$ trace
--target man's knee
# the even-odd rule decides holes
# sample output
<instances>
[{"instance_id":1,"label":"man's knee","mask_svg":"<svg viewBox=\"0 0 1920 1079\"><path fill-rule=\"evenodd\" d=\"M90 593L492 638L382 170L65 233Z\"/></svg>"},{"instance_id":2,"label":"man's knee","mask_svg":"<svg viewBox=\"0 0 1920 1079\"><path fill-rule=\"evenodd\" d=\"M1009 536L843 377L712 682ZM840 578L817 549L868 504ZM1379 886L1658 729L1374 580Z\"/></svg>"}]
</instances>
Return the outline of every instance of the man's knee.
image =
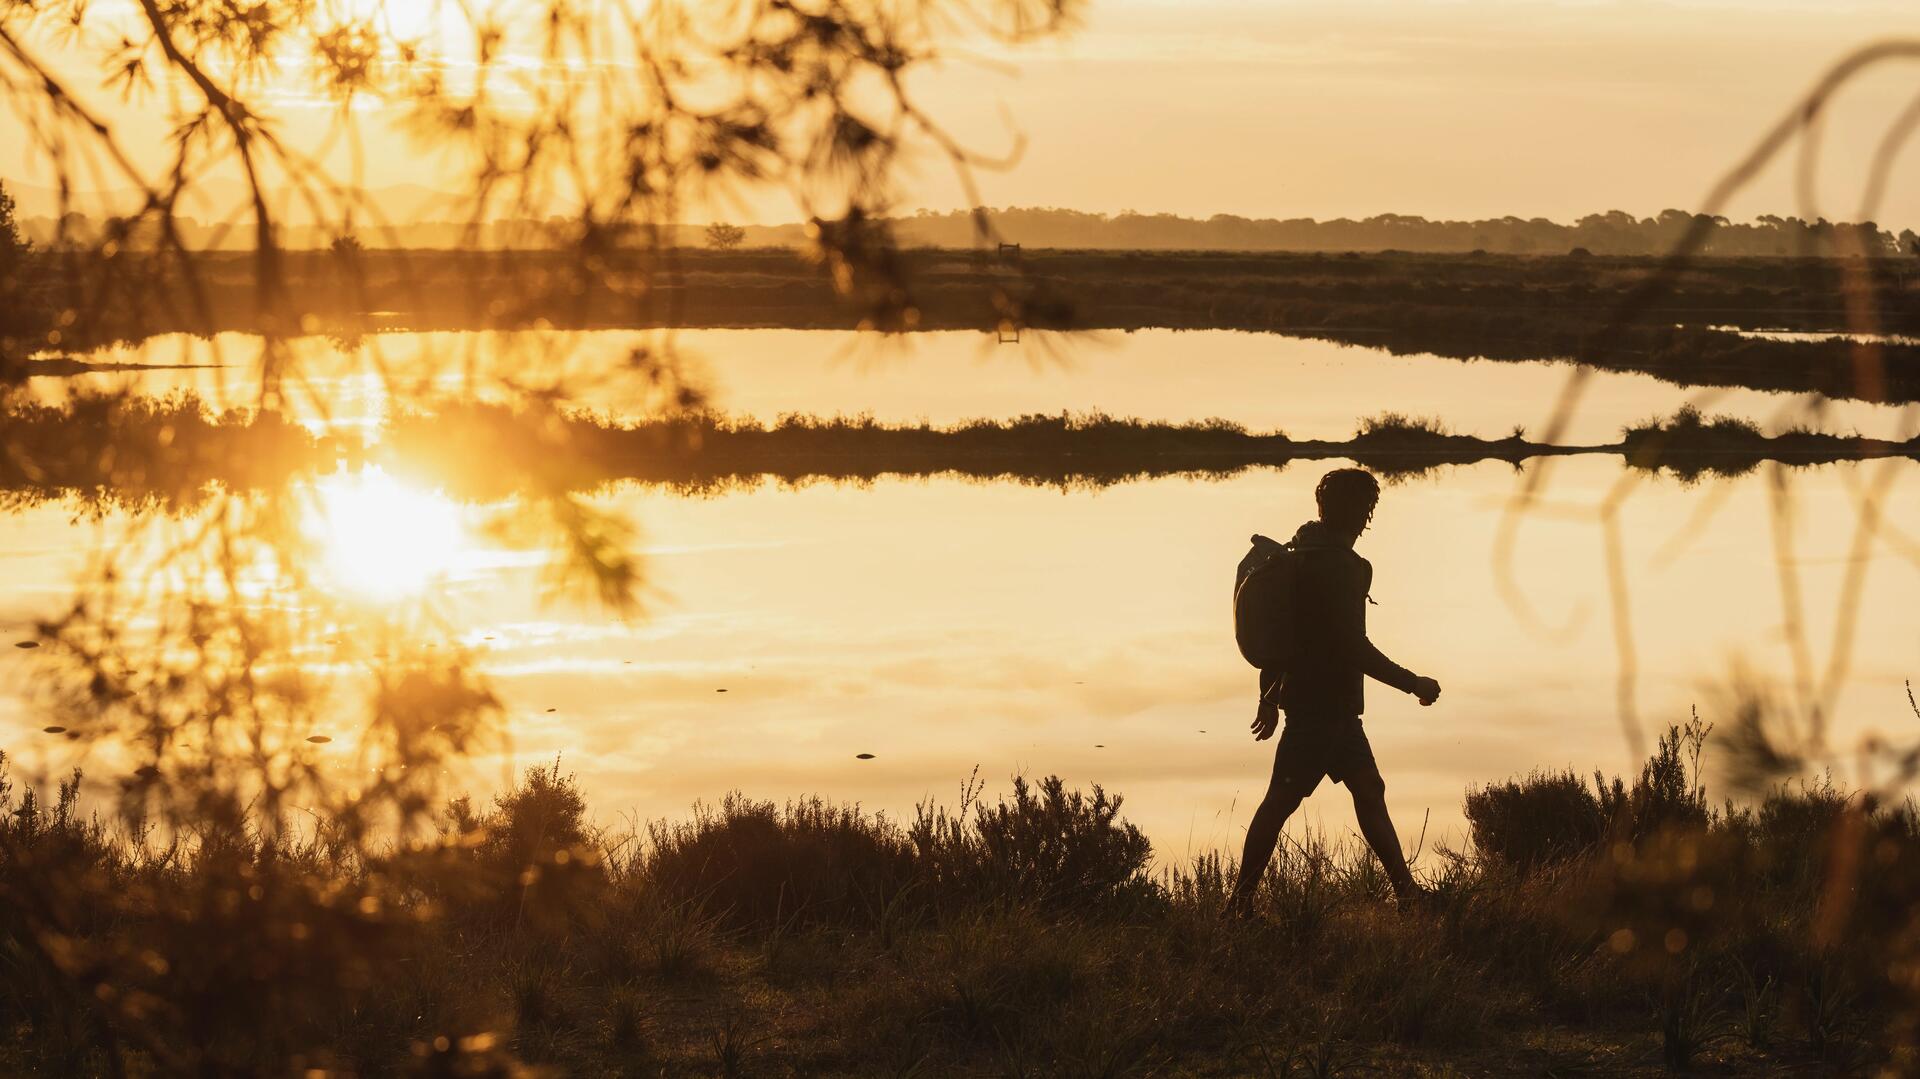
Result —
<instances>
[{"instance_id":1,"label":"man's knee","mask_svg":"<svg viewBox=\"0 0 1920 1079\"><path fill-rule=\"evenodd\" d=\"M1282 819L1291 815L1304 799L1291 790L1276 786L1270 788L1255 811L1258 817L1274 817Z\"/></svg>"},{"instance_id":2,"label":"man's knee","mask_svg":"<svg viewBox=\"0 0 1920 1079\"><path fill-rule=\"evenodd\" d=\"M1345 782L1354 800L1358 803L1384 803L1386 787L1384 778L1376 772L1351 777Z\"/></svg>"}]
</instances>

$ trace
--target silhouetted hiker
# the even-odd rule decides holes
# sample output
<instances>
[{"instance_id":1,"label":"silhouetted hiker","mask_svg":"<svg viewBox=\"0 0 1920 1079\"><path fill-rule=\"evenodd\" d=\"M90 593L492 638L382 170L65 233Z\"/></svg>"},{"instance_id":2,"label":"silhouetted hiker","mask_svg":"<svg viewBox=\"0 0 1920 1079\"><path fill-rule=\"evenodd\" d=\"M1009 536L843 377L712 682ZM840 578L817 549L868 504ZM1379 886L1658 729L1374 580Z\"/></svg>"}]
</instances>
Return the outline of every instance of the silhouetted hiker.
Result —
<instances>
[{"instance_id":1,"label":"silhouetted hiker","mask_svg":"<svg viewBox=\"0 0 1920 1079\"><path fill-rule=\"evenodd\" d=\"M1373 566L1352 548L1371 520L1381 493L1376 479L1363 469L1343 468L1327 473L1315 489L1319 517L1304 524L1285 548L1258 535L1236 581L1236 627L1244 653L1261 668L1259 705L1251 728L1258 741L1272 736L1286 712L1268 791L1250 822L1232 905L1234 912L1248 913L1285 821L1326 776L1349 787L1361 832L1383 864L1396 894L1404 903L1418 894L1387 810L1384 784L1362 724L1365 678L1372 677L1432 705L1442 690L1437 680L1416 675L1388 659L1368 640L1365 621Z\"/></svg>"}]
</instances>

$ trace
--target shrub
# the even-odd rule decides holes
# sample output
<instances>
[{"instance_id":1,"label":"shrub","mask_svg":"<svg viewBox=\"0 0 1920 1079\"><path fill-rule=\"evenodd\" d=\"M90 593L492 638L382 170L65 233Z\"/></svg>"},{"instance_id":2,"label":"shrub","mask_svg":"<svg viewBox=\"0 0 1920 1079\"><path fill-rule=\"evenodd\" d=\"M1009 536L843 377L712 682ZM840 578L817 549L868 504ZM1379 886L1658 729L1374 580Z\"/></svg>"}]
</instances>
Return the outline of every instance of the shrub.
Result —
<instances>
[{"instance_id":1,"label":"shrub","mask_svg":"<svg viewBox=\"0 0 1920 1079\"><path fill-rule=\"evenodd\" d=\"M1710 817L1699 775L1699 757L1711 728L1695 716L1682 726L1671 726L1660 737L1654 754L1643 764L1640 775L1622 799L1620 782L1616 779L1610 788L1602 788L1601 800L1611 823L1637 838L1672 829L1701 829L1708 824Z\"/></svg>"},{"instance_id":2,"label":"shrub","mask_svg":"<svg viewBox=\"0 0 1920 1079\"><path fill-rule=\"evenodd\" d=\"M1510 780L1468 792L1464 806L1474 847L1482 856L1523 871L1568 859L1592 848L1607 832L1607 817L1596 794L1569 770L1556 773L1536 772L1520 780Z\"/></svg>"},{"instance_id":3,"label":"shrub","mask_svg":"<svg viewBox=\"0 0 1920 1079\"><path fill-rule=\"evenodd\" d=\"M642 876L671 903L702 907L737 928L778 929L793 924L866 924L909 884L913 873L912 850L903 832L883 816L866 817L857 806L833 806L818 798L788 803L784 809L735 794L725 798L718 812L697 806L693 821L678 825L654 824L649 830L652 848Z\"/></svg>"},{"instance_id":4,"label":"shrub","mask_svg":"<svg viewBox=\"0 0 1920 1079\"><path fill-rule=\"evenodd\" d=\"M1024 778L1015 778L1013 797L994 806L978 805L971 821L966 820L973 789L956 814L922 805L909 832L919 860L920 877L940 895L1020 903L1102 905L1128 893L1145 891L1150 885L1144 873L1151 853L1148 841L1140 829L1118 818L1121 800L1095 785L1091 796L1066 791L1059 776L1042 779L1037 794Z\"/></svg>"},{"instance_id":5,"label":"shrub","mask_svg":"<svg viewBox=\"0 0 1920 1079\"><path fill-rule=\"evenodd\" d=\"M496 796L490 809L477 813L464 795L448 804L444 826L451 842L397 857L392 868L417 888L444 901L454 915L496 928L561 929L593 909L608 883L597 833L585 822L586 804L572 775L562 773L557 759L552 766L529 768L518 785Z\"/></svg>"},{"instance_id":6,"label":"shrub","mask_svg":"<svg viewBox=\"0 0 1920 1079\"><path fill-rule=\"evenodd\" d=\"M1747 418L1723 416L1706 418L1694 404L1686 404L1669 419L1652 418L1623 430L1623 440L1630 449L1651 451L1664 448L1673 451L1701 448L1748 448L1757 443L1764 443L1766 436L1757 424Z\"/></svg>"},{"instance_id":7,"label":"shrub","mask_svg":"<svg viewBox=\"0 0 1920 1079\"><path fill-rule=\"evenodd\" d=\"M1354 441L1404 440L1446 438L1452 435L1442 421L1433 417L1409 416L1396 412L1387 412L1375 417L1362 419Z\"/></svg>"},{"instance_id":8,"label":"shrub","mask_svg":"<svg viewBox=\"0 0 1920 1079\"><path fill-rule=\"evenodd\" d=\"M1752 1050L1731 1064L1754 1071L1784 1063L1769 1054L1789 1040L1841 1071L1877 1054L1898 1064L1912 1030L1913 911L1920 908L1920 821L1911 803L1883 807L1821 781L1777 789L1754 807L1708 811L1697 777L1704 724L1670 728L1633 780L1586 784L1568 772L1545 772L1467 792L1477 858L1450 854L1429 903L1411 911L1385 908L1378 869L1363 848L1312 834L1278 852L1252 922L1220 917L1234 873L1231 860L1212 851L1156 881L1145 877L1146 844L1105 791L1073 792L1051 777L983 806L972 782L955 812L925 806L907 826L815 799L780 807L735 796L607 862L574 780L554 765L534 769L479 811L463 799L449 809L446 842L385 858L232 828L166 845L83 818L75 780L44 797L17 793L0 773L0 1073L104 1074L116 1054L162 1070L251 1075L299 1067L348 1073L508 1074L515 1056L570 1074L731 1072L1117 1074L1326 1071L1348 1056L1392 1072L1411 1044L1445 1070L1509 1059L1515 1029L1556 1029L1677 1068L1715 1054L1722 1026L1737 1017ZM78 984L136 1000L146 1020L115 1012L108 1026ZM58 907L63 935L37 938L22 916L29 902ZM722 919L765 937L715 931Z\"/></svg>"},{"instance_id":9,"label":"shrub","mask_svg":"<svg viewBox=\"0 0 1920 1079\"><path fill-rule=\"evenodd\" d=\"M1682 726L1670 726L1630 787L1617 777L1610 781L1597 771L1591 791L1571 771L1543 772L1469 791L1464 806L1475 848L1485 857L1523 871L1573 858L1610 835L1638 840L1667 830L1702 830L1711 819L1699 777L1699 757L1711 728L1695 716Z\"/></svg>"}]
</instances>

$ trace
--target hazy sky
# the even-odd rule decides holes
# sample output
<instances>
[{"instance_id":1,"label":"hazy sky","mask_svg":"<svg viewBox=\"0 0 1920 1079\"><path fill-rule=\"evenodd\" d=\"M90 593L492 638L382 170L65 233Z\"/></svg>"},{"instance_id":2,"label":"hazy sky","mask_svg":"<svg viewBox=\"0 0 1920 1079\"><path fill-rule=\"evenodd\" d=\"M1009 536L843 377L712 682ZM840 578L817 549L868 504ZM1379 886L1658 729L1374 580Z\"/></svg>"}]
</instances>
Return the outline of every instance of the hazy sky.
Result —
<instances>
[{"instance_id":1,"label":"hazy sky","mask_svg":"<svg viewBox=\"0 0 1920 1079\"><path fill-rule=\"evenodd\" d=\"M1643 215L1667 206L1696 207L1709 186L1823 68L1852 46L1893 32L1920 32L1920 6L1871 0L1752 0L1748 2L1609 0L1095 0L1084 28L1065 40L1014 54L953 59L915 84L926 105L982 150L1004 149L1013 130L1025 135L1027 150L1014 168L980 178L990 205L1055 205L1089 210L1326 217L1394 212L1443 217L1518 215L1561 219L1615 207ZM1920 63L1876 73L1845 93L1825 134L1815 193L1819 212L1838 219L1856 214L1864 165L1882 132L1920 87ZM369 184L434 183L431 154L375 134ZM1732 208L1734 216L1797 212L1790 162L1782 162ZM1878 219L1896 225L1920 222L1920 150L1907 154ZM947 209L963 201L944 168L928 162L912 191L914 203ZM0 130L0 175L34 180L21 133ZM768 205L761 218L790 218L791 211Z\"/></svg>"},{"instance_id":2,"label":"hazy sky","mask_svg":"<svg viewBox=\"0 0 1920 1079\"><path fill-rule=\"evenodd\" d=\"M1828 64L1855 44L1900 30L1920 34L1920 5L1833 0L1733 2L1337 0L1134 0L1098 6L1084 33L991 84L1031 140L1019 170L985 181L992 202L1263 216L1361 216L1387 211L1454 217L1511 214L1560 218L1613 207L1640 213L1696 205L1710 185ZM1867 79L1839 101L1816 194L1830 215L1856 210L1862 169L1882 131L1920 88L1920 63ZM1796 205L1789 168L1775 168L1741 211L1790 213ZM1910 153L1884 220L1920 218L1920 151ZM970 121L990 131L991 115L975 106Z\"/></svg>"}]
</instances>

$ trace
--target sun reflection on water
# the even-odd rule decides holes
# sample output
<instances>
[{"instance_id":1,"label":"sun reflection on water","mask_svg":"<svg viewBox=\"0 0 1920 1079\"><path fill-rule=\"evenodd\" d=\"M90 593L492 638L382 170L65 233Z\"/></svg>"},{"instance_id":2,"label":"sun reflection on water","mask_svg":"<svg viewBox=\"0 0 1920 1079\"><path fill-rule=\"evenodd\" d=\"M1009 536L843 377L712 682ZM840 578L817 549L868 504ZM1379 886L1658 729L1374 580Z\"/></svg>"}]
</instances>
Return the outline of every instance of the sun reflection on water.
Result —
<instances>
[{"instance_id":1,"label":"sun reflection on water","mask_svg":"<svg viewBox=\"0 0 1920 1079\"><path fill-rule=\"evenodd\" d=\"M321 478L315 485L316 498L305 529L317 548L325 578L363 599L386 600L413 597L470 567L479 551L479 542L465 522L460 507L442 494L410 485L376 466L354 472Z\"/></svg>"}]
</instances>

